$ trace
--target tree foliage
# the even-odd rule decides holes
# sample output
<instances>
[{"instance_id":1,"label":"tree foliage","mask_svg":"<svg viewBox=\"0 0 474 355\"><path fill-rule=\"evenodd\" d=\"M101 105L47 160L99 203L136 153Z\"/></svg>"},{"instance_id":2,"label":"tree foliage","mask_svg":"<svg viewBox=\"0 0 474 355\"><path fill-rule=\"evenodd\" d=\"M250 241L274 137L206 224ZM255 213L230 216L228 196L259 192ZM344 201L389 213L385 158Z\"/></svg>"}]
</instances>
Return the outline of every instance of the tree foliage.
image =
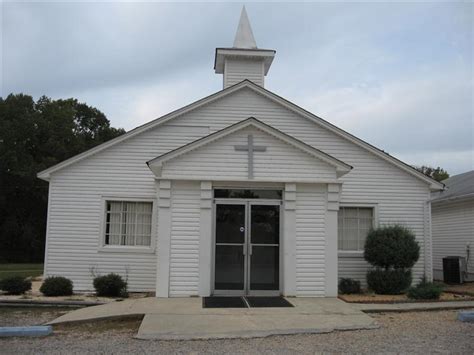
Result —
<instances>
[{"instance_id":1,"label":"tree foliage","mask_svg":"<svg viewBox=\"0 0 474 355\"><path fill-rule=\"evenodd\" d=\"M46 226L48 189L48 184L36 178L37 173L59 162L124 133L124 129L117 129L110 126L110 122L102 112L75 99L55 100L43 96L35 102L31 96L20 94L12 94L5 98L0 98L0 262L43 262L43 257Z\"/></svg>"},{"instance_id":2,"label":"tree foliage","mask_svg":"<svg viewBox=\"0 0 474 355\"><path fill-rule=\"evenodd\" d=\"M439 182L440 182L446 179L450 176L448 172L442 168L440 167L435 168L428 166L424 166L424 165L420 167L415 167L415 169L428 176Z\"/></svg>"}]
</instances>

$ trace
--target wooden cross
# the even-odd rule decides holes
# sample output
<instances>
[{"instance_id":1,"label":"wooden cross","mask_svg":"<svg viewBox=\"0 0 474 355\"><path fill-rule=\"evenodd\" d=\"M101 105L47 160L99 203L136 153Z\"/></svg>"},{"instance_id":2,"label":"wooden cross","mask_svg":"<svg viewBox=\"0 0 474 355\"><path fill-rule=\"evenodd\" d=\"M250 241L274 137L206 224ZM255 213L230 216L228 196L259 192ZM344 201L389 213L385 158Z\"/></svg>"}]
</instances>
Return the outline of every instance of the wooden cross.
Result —
<instances>
[{"instance_id":1,"label":"wooden cross","mask_svg":"<svg viewBox=\"0 0 474 355\"><path fill-rule=\"evenodd\" d=\"M234 146L235 150L238 151L247 151L248 153L248 179L253 179L253 158L254 152L262 152L266 151L266 147L262 146L255 146L253 143L253 135L249 134L247 138L248 142L247 145L238 145Z\"/></svg>"}]
</instances>

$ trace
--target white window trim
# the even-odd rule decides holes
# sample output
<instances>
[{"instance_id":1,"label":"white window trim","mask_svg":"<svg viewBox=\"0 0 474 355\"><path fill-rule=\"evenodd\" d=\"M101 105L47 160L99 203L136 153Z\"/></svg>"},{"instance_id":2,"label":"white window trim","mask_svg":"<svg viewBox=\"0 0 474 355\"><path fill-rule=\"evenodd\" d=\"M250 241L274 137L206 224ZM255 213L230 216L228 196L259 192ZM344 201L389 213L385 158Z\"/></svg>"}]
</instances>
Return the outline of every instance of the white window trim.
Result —
<instances>
[{"instance_id":1,"label":"white window trim","mask_svg":"<svg viewBox=\"0 0 474 355\"><path fill-rule=\"evenodd\" d=\"M156 198L144 197L133 195L128 196L126 195L122 195L118 196L101 196L101 214L99 242L98 248L99 252L124 253L155 253L156 246L157 232L158 203ZM107 209L107 201L119 201L142 202L152 202L152 214L151 237L150 246L139 246L105 245L105 225Z\"/></svg>"},{"instance_id":2,"label":"white window trim","mask_svg":"<svg viewBox=\"0 0 474 355\"><path fill-rule=\"evenodd\" d=\"M368 203L346 202L340 202L340 208L346 207L361 208L373 208L373 228L377 228L379 224L379 207L377 203ZM344 258L358 257L363 258L364 250L340 250L338 245L338 256Z\"/></svg>"}]
</instances>

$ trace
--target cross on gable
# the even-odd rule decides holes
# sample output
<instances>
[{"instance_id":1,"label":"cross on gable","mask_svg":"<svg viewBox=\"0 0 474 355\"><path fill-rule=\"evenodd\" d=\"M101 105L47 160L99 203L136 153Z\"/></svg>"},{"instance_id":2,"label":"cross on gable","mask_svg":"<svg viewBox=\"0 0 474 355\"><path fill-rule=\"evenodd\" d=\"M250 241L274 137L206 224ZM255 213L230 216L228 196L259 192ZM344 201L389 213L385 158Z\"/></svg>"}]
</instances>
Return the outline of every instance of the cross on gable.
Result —
<instances>
[{"instance_id":1,"label":"cross on gable","mask_svg":"<svg viewBox=\"0 0 474 355\"><path fill-rule=\"evenodd\" d=\"M253 143L253 135L249 134L247 137L248 142L247 145L238 145L234 146L235 150L238 151L247 151L248 153L248 179L253 179L253 160L254 152L262 152L266 151L266 147L264 146L255 146Z\"/></svg>"}]
</instances>

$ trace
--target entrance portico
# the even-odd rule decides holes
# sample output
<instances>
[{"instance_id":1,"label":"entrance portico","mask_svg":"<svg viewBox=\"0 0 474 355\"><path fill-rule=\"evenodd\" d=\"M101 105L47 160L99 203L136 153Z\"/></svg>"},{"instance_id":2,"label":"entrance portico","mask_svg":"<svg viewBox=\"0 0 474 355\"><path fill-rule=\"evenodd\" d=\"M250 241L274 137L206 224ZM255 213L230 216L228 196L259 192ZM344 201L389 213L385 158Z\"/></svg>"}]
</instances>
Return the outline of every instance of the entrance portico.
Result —
<instances>
[{"instance_id":1,"label":"entrance portico","mask_svg":"<svg viewBox=\"0 0 474 355\"><path fill-rule=\"evenodd\" d=\"M335 296L337 292L337 214L341 183L338 178L350 170L350 166L281 132L254 119L250 118L149 161L148 165L157 178L158 220L157 297L195 295L271 295L300 296Z\"/></svg>"}]
</instances>

